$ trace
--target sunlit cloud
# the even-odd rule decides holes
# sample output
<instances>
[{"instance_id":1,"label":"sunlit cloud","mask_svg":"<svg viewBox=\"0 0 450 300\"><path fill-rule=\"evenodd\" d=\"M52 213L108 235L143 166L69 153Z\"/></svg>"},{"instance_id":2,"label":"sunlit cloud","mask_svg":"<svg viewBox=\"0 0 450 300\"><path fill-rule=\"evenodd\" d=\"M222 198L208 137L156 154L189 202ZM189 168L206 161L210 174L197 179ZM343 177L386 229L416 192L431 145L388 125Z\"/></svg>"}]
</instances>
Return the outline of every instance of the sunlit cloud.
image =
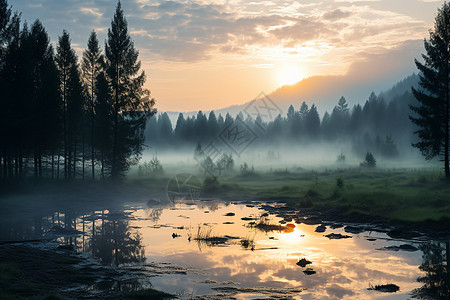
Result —
<instances>
[{"instance_id":1,"label":"sunlit cloud","mask_svg":"<svg viewBox=\"0 0 450 300\"><path fill-rule=\"evenodd\" d=\"M255 0L250 2L241 0L199 0L195 1L171 0L136 0L122 3L132 37L139 51L143 66L151 71L153 83L169 81L157 76L170 76L172 82L176 77L174 73L166 73L190 69L203 70L215 70L221 68L230 72L244 68L265 71L273 70L273 79L277 69L284 65L294 65L308 76L320 74L343 74L349 71L352 64L366 60L369 55L377 56L401 47L406 41L421 40L428 35L428 30L432 25L436 9L442 1L423 0L414 2L414 7L408 6L409 0L390 1L386 0L329 0L313 1ZM23 18L30 22L39 17L55 42L64 28L70 32L72 41L82 45L77 50L79 56L93 28L99 35L100 45L104 44L117 0L92 1L88 0L70 0L60 1L42 0L31 3L17 0L9 0L14 9L23 12ZM253 94L258 94L262 88L267 92L276 88L276 79L271 81L260 78L258 88L254 82L247 85L255 85ZM160 88L165 91L174 90L167 87Z\"/></svg>"},{"instance_id":2,"label":"sunlit cloud","mask_svg":"<svg viewBox=\"0 0 450 300\"><path fill-rule=\"evenodd\" d=\"M89 14L94 16L98 18L102 17L103 14L97 11L98 9L89 8L85 7L81 7L83 8L80 8L80 11L85 14Z\"/></svg>"}]
</instances>

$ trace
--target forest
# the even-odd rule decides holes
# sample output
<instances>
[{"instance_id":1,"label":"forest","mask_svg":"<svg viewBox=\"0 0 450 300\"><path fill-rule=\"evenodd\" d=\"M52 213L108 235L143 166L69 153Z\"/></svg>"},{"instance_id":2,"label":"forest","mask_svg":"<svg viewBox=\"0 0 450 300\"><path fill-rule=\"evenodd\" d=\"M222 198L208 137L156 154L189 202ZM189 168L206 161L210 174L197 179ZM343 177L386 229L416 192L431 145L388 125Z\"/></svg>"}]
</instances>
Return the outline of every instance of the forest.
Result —
<instances>
[{"instance_id":1,"label":"forest","mask_svg":"<svg viewBox=\"0 0 450 300\"><path fill-rule=\"evenodd\" d=\"M185 146L194 149L198 143L204 147L211 141L220 136L221 132L231 123L239 119L243 121L258 136L251 145L275 149L279 145L289 146L300 145L307 145L322 142L327 143L331 146L337 142L351 144L352 152L361 157L368 151L385 158L395 159L400 155L400 151L410 151L414 139L414 125L409 118L410 113L409 106L416 105L417 101L412 93L411 86L417 86L419 77L415 73L396 84L389 90L376 95L373 91L363 105L357 104L350 108L345 97L341 97L331 113L326 112L320 117L317 106L313 103L310 108L304 100L300 106L290 105L288 111L284 115L279 114L271 121L265 122L258 116L254 119L248 114L242 112L233 117L229 114L216 116L215 112L204 113L200 111L195 115L190 117L180 113L174 127L168 114L164 112L150 119L146 129L146 143L155 150L164 150L173 147Z\"/></svg>"},{"instance_id":2,"label":"forest","mask_svg":"<svg viewBox=\"0 0 450 300\"><path fill-rule=\"evenodd\" d=\"M0 87L1 93L0 104L2 108L0 115L0 177L2 181L29 178L71 179L76 178L122 178L130 166L136 163L143 149L145 125L149 117L155 113L154 102L149 91L143 87L146 77L138 57L139 53L135 48L128 32L127 23L119 1L108 32L108 38L102 51L95 31L91 32L81 59L78 58L72 46L69 31L63 30L54 49L45 28L38 19L32 23L22 22L20 13L14 12L5 0L0 0Z\"/></svg>"}]
</instances>

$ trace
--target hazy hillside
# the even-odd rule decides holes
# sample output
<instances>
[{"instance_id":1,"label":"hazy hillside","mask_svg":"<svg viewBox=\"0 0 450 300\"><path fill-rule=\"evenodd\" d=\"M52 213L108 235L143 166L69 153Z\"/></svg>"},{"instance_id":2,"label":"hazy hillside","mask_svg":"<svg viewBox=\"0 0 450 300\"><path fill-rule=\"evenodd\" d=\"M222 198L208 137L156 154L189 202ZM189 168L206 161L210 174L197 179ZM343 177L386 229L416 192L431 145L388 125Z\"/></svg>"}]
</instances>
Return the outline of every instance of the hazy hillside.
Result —
<instances>
[{"instance_id":1,"label":"hazy hillside","mask_svg":"<svg viewBox=\"0 0 450 300\"><path fill-rule=\"evenodd\" d=\"M372 91L381 96L388 102L392 99L403 94L407 91L411 91L411 86L417 86L418 82L418 76L413 74L392 85L392 82L383 89L379 91L372 89L375 84L364 82L363 80L350 82L348 76L314 76L303 80L293 85L288 85L281 87L267 96L274 101L285 115L290 104L294 105L295 109L299 109L302 102L305 101L310 105L315 103L321 117L327 111L330 113L341 96L345 97L351 106L358 103L363 105ZM214 111L218 115L220 114L224 116L228 113L235 116L246 108L251 100L244 104L231 106ZM167 112L171 121L175 126L179 112ZM198 111L183 113L186 117L196 115ZM209 113L209 111L204 111L204 113Z\"/></svg>"}]
</instances>

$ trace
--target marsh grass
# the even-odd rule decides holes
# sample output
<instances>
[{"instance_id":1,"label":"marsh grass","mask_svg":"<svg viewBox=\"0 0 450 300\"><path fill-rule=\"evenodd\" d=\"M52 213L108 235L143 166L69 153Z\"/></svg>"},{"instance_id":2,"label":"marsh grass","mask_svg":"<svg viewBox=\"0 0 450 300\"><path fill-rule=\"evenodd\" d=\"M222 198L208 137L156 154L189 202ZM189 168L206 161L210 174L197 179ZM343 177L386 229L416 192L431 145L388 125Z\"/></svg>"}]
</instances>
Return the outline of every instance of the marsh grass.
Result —
<instances>
[{"instance_id":1,"label":"marsh grass","mask_svg":"<svg viewBox=\"0 0 450 300\"><path fill-rule=\"evenodd\" d=\"M239 185L246 197L261 200L273 200L286 202L291 206L299 208L312 207L316 209L327 209L338 207L345 210L347 214L355 214L379 216L392 220L413 222L436 221L447 221L450 217L450 185L445 179L442 171L434 169L382 169L351 168L345 169L302 172L303 173L280 174L268 173L262 174L256 179L247 178L243 180L230 177L223 181ZM338 187L337 177L342 180L344 186Z\"/></svg>"},{"instance_id":2,"label":"marsh grass","mask_svg":"<svg viewBox=\"0 0 450 300\"><path fill-rule=\"evenodd\" d=\"M201 244L205 244L208 246L214 246L224 244L231 238L227 236L228 237L217 236L212 233L212 227L207 225L199 225L197 229L196 236L195 234L194 240Z\"/></svg>"}]
</instances>

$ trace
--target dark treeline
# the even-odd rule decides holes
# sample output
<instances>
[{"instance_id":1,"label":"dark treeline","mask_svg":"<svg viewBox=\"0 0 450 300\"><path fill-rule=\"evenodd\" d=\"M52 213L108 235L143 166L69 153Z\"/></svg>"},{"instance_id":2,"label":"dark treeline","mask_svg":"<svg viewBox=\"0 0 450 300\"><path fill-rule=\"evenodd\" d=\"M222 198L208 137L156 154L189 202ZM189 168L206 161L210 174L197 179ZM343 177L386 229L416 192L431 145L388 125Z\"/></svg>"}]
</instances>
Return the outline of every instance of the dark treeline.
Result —
<instances>
[{"instance_id":1,"label":"dark treeline","mask_svg":"<svg viewBox=\"0 0 450 300\"><path fill-rule=\"evenodd\" d=\"M196 116L186 117L180 113L174 127L167 113L163 113L156 117L151 117L146 130L146 137L147 143L161 147L165 147L185 145L194 146L199 143L204 145L218 137L223 129L231 122L239 118L252 128L258 136L254 145L273 145L280 144L291 145L295 143L304 144L315 142L351 142L353 150L356 154L363 155L368 151L387 157L394 157L399 154L398 143L410 145L413 140L413 125L409 119L409 105L417 103L411 91L411 86L416 86L418 81L418 75L412 75L395 85L392 89L377 96L373 91L363 105L358 104L350 108L345 98L340 98L331 113L326 112L321 119L315 104L309 106L304 102L298 107L291 105L285 115L279 115L273 120L264 124L264 131L254 124L262 122L261 118L253 119L242 113L235 117L228 114L224 117L213 112L206 114L199 110Z\"/></svg>"},{"instance_id":2,"label":"dark treeline","mask_svg":"<svg viewBox=\"0 0 450 300\"><path fill-rule=\"evenodd\" d=\"M92 31L80 64L71 43L69 33L63 30L54 50L49 37L41 22L37 20L32 24L22 23L20 13L14 13L5 0L0 0L0 104L2 108L0 112L0 179L47 178L59 179L109 177L117 178L123 175L142 152L146 122L153 113L154 100L150 98L150 92L144 89L145 75L140 69L138 54L128 33L126 21L119 1L109 30L104 53L100 49L96 33Z\"/></svg>"}]
</instances>

